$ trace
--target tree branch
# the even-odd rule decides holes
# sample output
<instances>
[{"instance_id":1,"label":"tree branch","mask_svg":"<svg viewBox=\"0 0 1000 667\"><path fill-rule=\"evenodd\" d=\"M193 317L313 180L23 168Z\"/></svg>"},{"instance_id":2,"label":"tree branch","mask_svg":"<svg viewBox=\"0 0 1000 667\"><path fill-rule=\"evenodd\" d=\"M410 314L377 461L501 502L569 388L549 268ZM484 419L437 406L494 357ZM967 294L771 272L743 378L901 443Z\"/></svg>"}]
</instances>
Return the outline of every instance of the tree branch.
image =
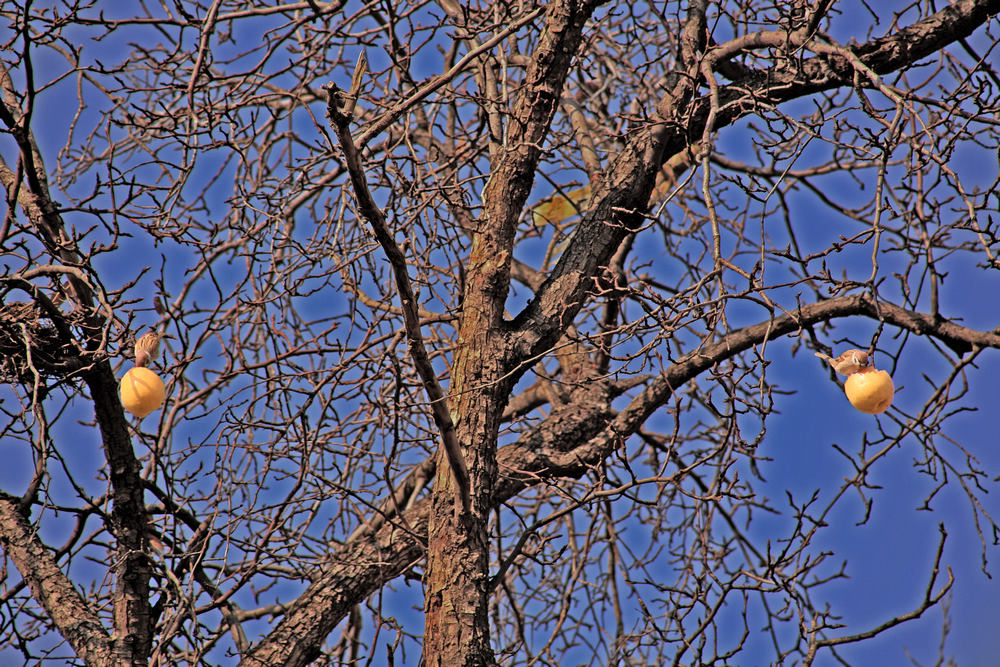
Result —
<instances>
[{"instance_id":1,"label":"tree branch","mask_svg":"<svg viewBox=\"0 0 1000 667\"><path fill-rule=\"evenodd\" d=\"M631 233L645 218L640 214L648 208L656 173L665 160L689 148L689 137L700 137L710 119L714 130L759 110L761 100L774 104L854 83L855 67L851 59L827 47L824 53L799 63L794 69L782 66L763 72L754 72L748 79L718 89L715 105L711 95L694 100L687 109L678 108L675 94L667 94L657 107L661 125L639 128L609 170L608 177L593 194L590 206L580 222L569 246L538 293L512 323L519 341L509 365L513 368L526 358L533 358L554 345L584 304L598 267L606 265L626 234ZM940 49L944 45L967 36L1000 10L1000 0L962 0L906 28L851 49L863 66L878 74L894 71ZM760 42L770 43L784 32L758 36ZM728 57L735 46L725 44L717 50ZM749 45L754 39L744 38Z\"/></svg>"},{"instance_id":2,"label":"tree branch","mask_svg":"<svg viewBox=\"0 0 1000 667\"><path fill-rule=\"evenodd\" d=\"M150 564L145 551L146 516L139 470L118 395L118 383L106 358L83 371L82 375L90 391L109 469L113 500L110 525L115 539L113 571L115 575L113 602L114 633L113 638L115 659L127 664L144 664L148 658L152 641L151 610L149 599ZM89 352L103 351L107 345L107 333L114 314L100 290L96 299L106 308L103 315L94 309L95 292L87 275L94 275L78 249L77 239L69 234L59 209L51 198L47 177L28 123L30 115L0 101L0 119L12 130L21 151L21 162L28 171L27 184L21 183L16 194L17 200L46 246L47 252L60 260L64 267L46 267L46 271L67 275L74 304L82 315L83 347ZM8 187L16 187L20 179L0 159L0 181ZM0 81L6 93L14 91L5 69L0 74ZM30 108L34 96L31 92L24 103Z\"/></svg>"},{"instance_id":3,"label":"tree branch","mask_svg":"<svg viewBox=\"0 0 1000 667\"><path fill-rule=\"evenodd\" d=\"M412 107L443 86L464 71L482 55L500 43L523 26L536 18L543 12L544 8L540 7L519 18L506 28L484 43L475 47L447 71L433 77L422 85L405 99L395 105L369 124L358 137L355 145L366 146L370 140L389 127Z\"/></svg>"},{"instance_id":4,"label":"tree branch","mask_svg":"<svg viewBox=\"0 0 1000 667\"><path fill-rule=\"evenodd\" d=\"M726 334L721 339L684 356L651 381L646 389L615 415L609 407L614 388L611 382L597 380L582 385L572 401L553 410L548 417L515 443L501 448L496 455L501 472L492 502L496 508L520 492L547 479L581 476L604 460L622 440L639 431L646 419L672 397L674 388L682 386L713 366L755 345L837 318L862 316L886 322L921 335L934 337L952 346L1000 348L1000 331L982 332L947 322L882 301L875 303L869 295L850 295L807 305L795 311ZM309 640L321 643L353 606L404 571L423 555L423 546L410 533L388 522L382 524L374 536L366 530L334 553L305 592L297 599L280 625L258 645L243 665L304 664L287 658L293 650L297 654ZM418 534L426 533L430 501L424 497L402 515L405 525Z\"/></svg>"},{"instance_id":5,"label":"tree branch","mask_svg":"<svg viewBox=\"0 0 1000 667\"><path fill-rule=\"evenodd\" d=\"M942 589L936 593L932 591L941 569L941 562L947 534L943 524L939 524L940 538L927 588L923 599L918 607L907 613L894 617L872 629L851 635L829 638L818 639L810 643L809 650L803 661L803 665L807 667L812 664L818 649L863 641L874 637L891 628L910 620L918 618L926 611L934 606L951 590L954 583L954 577L949 566L947 569L948 579Z\"/></svg>"},{"instance_id":6,"label":"tree branch","mask_svg":"<svg viewBox=\"0 0 1000 667\"><path fill-rule=\"evenodd\" d=\"M10 557L29 586L34 597L44 609L78 656L90 665L112 665L112 642L92 608L62 571L50 550L39 539L36 528L29 523L27 515L20 511L20 499L0 491L0 542L6 555Z\"/></svg>"},{"instance_id":7,"label":"tree branch","mask_svg":"<svg viewBox=\"0 0 1000 667\"><path fill-rule=\"evenodd\" d=\"M402 249L395 243L384 214L375 203L368 188L359 154L350 131L351 117L343 113L339 105L345 99L334 83L327 86L328 100L328 115L340 141L361 214L368 221L392 268L403 314L409 352L428 396L434 421L441 435L441 443L455 479L461 510L466 513L470 511L471 496L468 470L456 432L454 422L448 410L446 399L429 359L421 331L418 307L407 272L407 261ZM352 89L349 95L356 95L358 90Z\"/></svg>"}]
</instances>

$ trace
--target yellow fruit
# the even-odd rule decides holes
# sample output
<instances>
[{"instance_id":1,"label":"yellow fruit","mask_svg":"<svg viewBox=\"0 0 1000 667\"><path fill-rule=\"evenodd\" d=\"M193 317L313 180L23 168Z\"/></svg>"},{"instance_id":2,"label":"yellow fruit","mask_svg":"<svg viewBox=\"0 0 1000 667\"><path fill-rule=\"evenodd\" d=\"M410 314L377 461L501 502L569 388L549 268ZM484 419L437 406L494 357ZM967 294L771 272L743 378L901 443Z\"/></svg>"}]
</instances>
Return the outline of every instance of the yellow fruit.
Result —
<instances>
[{"instance_id":1,"label":"yellow fruit","mask_svg":"<svg viewBox=\"0 0 1000 667\"><path fill-rule=\"evenodd\" d=\"M156 373L146 367L132 367L120 381L120 398L124 409L141 419L160 407L163 402L165 394L164 383Z\"/></svg>"},{"instance_id":2,"label":"yellow fruit","mask_svg":"<svg viewBox=\"0 0 1000 667\"><path fill-rule=\"evenodd\" d=\"M845 385L845 392L849 401L856 409L867 414L879 414L885 411L893 402L894 388L890 375L885 370L877 370L871 367L866 367L848 376Z\"/></svg>"}]
</instances>

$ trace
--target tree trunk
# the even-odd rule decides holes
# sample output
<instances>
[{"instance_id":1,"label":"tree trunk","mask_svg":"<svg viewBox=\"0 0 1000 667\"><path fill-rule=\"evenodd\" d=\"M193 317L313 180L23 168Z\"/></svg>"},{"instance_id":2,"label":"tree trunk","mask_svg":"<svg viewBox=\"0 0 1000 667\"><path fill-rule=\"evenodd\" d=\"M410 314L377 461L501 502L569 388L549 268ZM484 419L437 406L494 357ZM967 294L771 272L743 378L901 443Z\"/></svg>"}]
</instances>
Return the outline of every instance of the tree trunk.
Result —
<instances>
[{"instance_id":1,"label":"tree trunk","mask_svg":"<svg viewBox=\"0 0 1000 667\"><path fill-rule=\"evenodd\" d=\"M428 530L428 561L425 582L425 624L424 655L427 666L451 667L495 664L488 629L489 580L488 524L497 474L496 451L500 418L509 388L503 363L505 345L500 328L504 290L491 289L498 273L506 272L508 264L498 260L497 240L488 233L475 238L470 265L470 278L460 329L459 346L453 363L449 406L470 472L472 502L471 513L459 516L454 477L442 450L439 455Z\"/></svg>"}]
</instances>

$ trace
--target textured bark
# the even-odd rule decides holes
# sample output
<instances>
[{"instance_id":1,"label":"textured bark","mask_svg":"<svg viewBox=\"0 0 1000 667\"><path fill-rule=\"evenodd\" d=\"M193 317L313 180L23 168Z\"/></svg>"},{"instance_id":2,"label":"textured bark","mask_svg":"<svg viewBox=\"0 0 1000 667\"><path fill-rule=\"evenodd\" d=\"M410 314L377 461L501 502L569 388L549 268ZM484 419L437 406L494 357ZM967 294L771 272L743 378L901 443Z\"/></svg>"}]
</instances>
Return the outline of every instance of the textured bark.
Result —
<instances>
[{"instance_id":1,"label":"textured bark","mask_svg":"<svg viewBox=\"0 0 1000 667\"><path fill-rule=\"evenodd\" d=\"M113 665L111 639L104 630L98 618L87 602L63 572L51 553L38 538L35 530L21 510L19 499L2 494L0 498L0 539L4 552L14 563L30 587L35 598L50 616L78 656L88 665Z\"/></svg>"},{"instance_id":2,"label":"textured bark","mask_svg":"<svg viewBox=\"0 0 1000 667\"><path fill-rule=\"evenodd\" d=\"M352 608L391 579L396 577L423 557L425 551L422 542L400 524L387 523L374 535L363 535L334 552L309 587L299 597L276 628L243 659L241 666L266 667L277 665L299 666L308 664L315 658L328 635ZM411 526L419 537L425 535L430 501L424 500L415 504L405 515L406 525Z\"/></svg>"},{"instance_id":3,"label":"textured bark","mask_svg":"<svg viewBox=\"0 0 1000 667\"><path fill-rule=\"evenodd\" d=\"M525 86L515 104L510 122L506 149L501 151L483 195L484 208L478 231L474 233L458 335L458 345L451 371L450 407L469 468L472 488L472 510L455 521L453 481L446 466L438 465L428 526L428 561L425 582L425 621L424 658L427 665L447 667L494 664L488 616L490 586L487 530L497 473L496 455L498 426L511 389L523 370L512 356L503 324L504 306L509 287L515 223L529 194L544 139L559 102L565 79L580 41L581 31L594 7L570 0L551 4L545 14L546 29L527 70Z\"/></svg>"},{"instance_id":4,"label":"textured bark","mask_svg":"<svg viewBox=\"0 0 1000 667\"><path fill-rule=\"evenodd\" d=\"M425 661L428 666L467 665L489 665L494 663L489 630L489 566L487 529L492 503L494 482L496 478L496 436L499 424L497 405L503 399L494 392L470 390L452 405L459 416L458 435L466 450L472 479L472 511L456 522L454 480L447 465L439 458L428 524L428 555L425 582ZM483 359L472 359L478 368L486 371L482 377L497 377L489 364L482 364ZM474 346L485 353L491 348Z\"/></svg>"},{"instance_id":5,"label":"textured bark","mask_svg":"<svg viewBox=\"0 0 1000 667\"><path fill-rule=\"evenodd\" d=\"M509 271L508 263L497 259L511 254L493 235L484 234L476 236L469 266L469 280L459 337L458 350L452 369L451 400L449 405L470 472L472 502L471 511L456 521L454 481L448 467L439 460L428 523L428 558L425 582L425 629L424 658L428 666L489 665L494 663L489 637L488 605L489 601L489 569L487 529L497 471L496 462L497 435L501 416L513 378L504 378L505 335L499 327L506 290L497 290L496 285L505 283L496 276Z\"/></svg>"}]
</instances>

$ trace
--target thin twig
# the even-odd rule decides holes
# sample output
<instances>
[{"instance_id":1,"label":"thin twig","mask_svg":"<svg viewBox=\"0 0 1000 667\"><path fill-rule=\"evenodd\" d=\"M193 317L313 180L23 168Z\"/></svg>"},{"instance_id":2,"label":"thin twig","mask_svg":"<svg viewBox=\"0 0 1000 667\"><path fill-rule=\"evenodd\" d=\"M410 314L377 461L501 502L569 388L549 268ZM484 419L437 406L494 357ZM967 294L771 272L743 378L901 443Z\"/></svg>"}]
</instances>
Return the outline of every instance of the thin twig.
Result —
<instances>
[{"instance_id":1,"label":"thin twig","mask_svg":"<svg viewBox=\"0 0 1000 667\"><path fill-rule=\"evenodd\" d=\"M360 135L357 143L364 146L374 137L390 126L404 113L414 105L450 81L465 69L483 53L497 45L525 24L538 17L545 10L542 6L525 15L487 41L464 56L452 67L447 71L432 78L404 100L391 108L365 128Z\"/></svg>"}]
</instances>

